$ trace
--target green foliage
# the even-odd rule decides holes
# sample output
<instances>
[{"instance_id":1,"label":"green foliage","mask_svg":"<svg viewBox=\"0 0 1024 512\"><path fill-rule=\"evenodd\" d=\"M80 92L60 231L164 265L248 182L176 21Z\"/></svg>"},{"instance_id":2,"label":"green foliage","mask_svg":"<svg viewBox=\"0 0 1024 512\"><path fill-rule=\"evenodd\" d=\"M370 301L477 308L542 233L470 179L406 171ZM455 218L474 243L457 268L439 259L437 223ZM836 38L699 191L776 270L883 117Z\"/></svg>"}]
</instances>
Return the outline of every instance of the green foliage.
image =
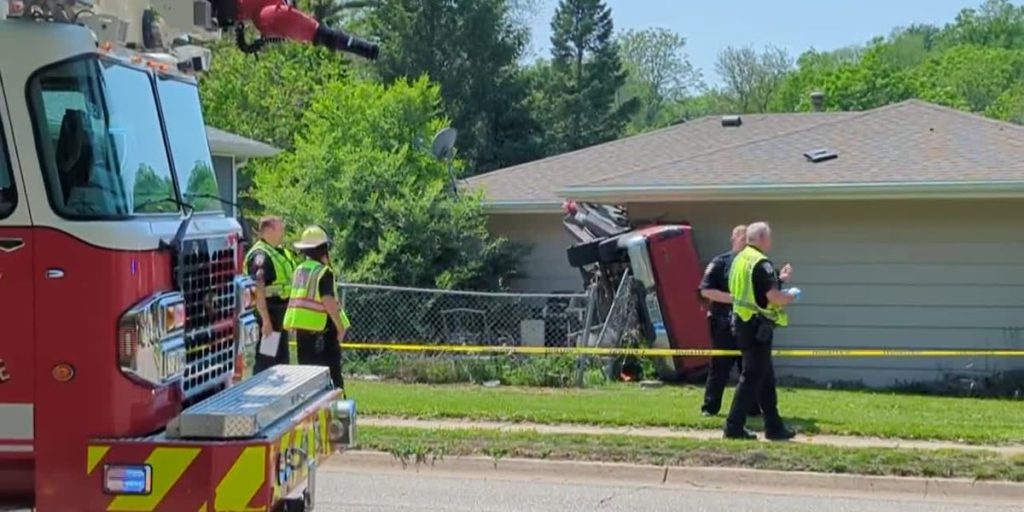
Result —
<instances>
[{"instance_id":1,"label":"green foliage","mask_svg":"<svg viewBox=\"0 0 1024 512\"><path fill-rule=\"evenodd\" d=\"M999 98L1006 90L1019 83L1024 75L1024 52L999 48L989 48L974 46L958 46L929 59L913 70L909 77L915 94L923 100L973 112L983 112Z\"/></svg>"},{"instance_id":2,"label":"green foliage","mask_svg":"<svg viewBox=\"0 0 1024 512\"><path fill-rule=\"evenodd\" d=\"M666 126L676 119L672 117L676 112L666 106L686 99L691 89L702 87L701 75L692 65L683 51L686 41L684 37L666 29L655 28L638 31L629 30L618 38L624 66L628 73L627 81L620 92L619 103L636 98L640 104L636 115L631 119L628 132L637 133L648 129Z\"/></svg>"},{"instance_id":3,"label":"green foliage","mask_svg":"<svg viewBox=\"0 0 1024 512\"><path fill-rule=\"evenodd\" d=\"M602 0L560 0L552 24L552 57L549 70L544 70L541 94L535 96L537 111L544 117L549 148L553 152L570 151L618 138L639 107L639 102L635 99L617 103L617 94L626 83L627 73L622 66L618 45L613 38L613 23L610 10Z\"/></svg>"},{"instance_id":4,"label":"green foliage","mask_svg":"<svg viewBox=\"0 0 1024 512\"><path fill-rule=\"evenodd\" d=\"M1024 6L1015 6L1008 0L987 0L977 9L971 8L962 10L953 23L947 26L938 37L944 47L953 47L961 45L974 45L1010 49L1024 49Z\"/></svg>"},{"instance_id":5,"label":"green foliage","mask_svg":"<svg viewBox=\"0 0 1024 512\"><path fill-rule=\"evenodd\" d=\"M1001 120L1012 122L1018 124L1024 124L1024 84L1017 83L1005 91L986 109L985 115Z\"/></svg>"},{"instance_id":6,"label":"green foliage","mask_svg":"<svg viewBox=\"0 0 1024 512\"><path fill-rule=\"evenodd\" d=\"M320 48L298 44L286 44L272 45L257 56L247 55L236 49L233 42L226 39L214 46L215 58L213 67L204 77L200 88L206 122L210 125L285 149L291 148L296 135L303 131L303 115L313 96L326 85L344 79L347 65L339 54Z\"/></svg>"},{"instance_id":7,"label":"green foliage","mask_svg":"<svg viewBox=\"0 0 1024 512\"><path fill-rule=\"evenodd\" d=\"M825 91L828 110L865 110L915 97L923 100L1016 122L1022 122L1020 81L1024 72L1024 7L1015 6L1005 0L987 0L977 9L964 9L953 22L942 28L929 25L916 25L895 30L888 38L876 38L866 47L826 53L810 51L799 57L797 70L789 74L772 103L772 109L779 111L806 111L811 109L809 94L814 91Z\"/></svg>"},{"instance_id":8,"label":"green foliage","mask_svg":"<svg viewBox=\"0 0 1024 512\"><path fill-rule=\"evenodd\" d=\"M262 166L256 175L254 196L272 212L286 216L295 228L314 223L324 225L334 241L333 258L348 281L409 286L473 289L499 288L513 272L523 249L487 234L482 204L476 196L454 199L448 193L449 179L444 163L438 162L422 143L446 124L438 115L439 88L423 78L413 82L399 81L388 87L369 81L337 81L318 89L306 110L293 152L283 155L275 165Z\"/></svg>"},{"instance_id":9,"label":"green foliage","mask_svg":"<svg viewBox=\"0 0 1024 512\"><path fill-rule=\"evenodd\" d=\"M518 357L514 356L456 356L432 358L415 355L401 355L390 352L371 356L360 353L347 353L344 367L346 374L359 375L373 375L378 377L407 383L430 384L446 384L498 382L507 386L548 387L572 387L576 385L577 361L573 356ZM607 384L602 370L597 365L593 364L584 371L584 385L590 388Z\"/></svg>"},{"instance_id":10,"label":"green foliage","mask_svg":"<svg viewBox=\"0 0 1024 512\"><path fill-rule=\"evenodd\" d=\"M440 0L393 0L382 4L371 13L368 23L373 33L380 35L385 51L379 63L375 66L386 83L427 75L440 86L444 109L459 133L457 145L475 174L540 157L542 149L536 136L537 126L526 106L529 91L518 65L529 37L528 31L516 21L518 3L510 0L482 0L471 2L452 2Z\"/></svg>"}]
</instances>

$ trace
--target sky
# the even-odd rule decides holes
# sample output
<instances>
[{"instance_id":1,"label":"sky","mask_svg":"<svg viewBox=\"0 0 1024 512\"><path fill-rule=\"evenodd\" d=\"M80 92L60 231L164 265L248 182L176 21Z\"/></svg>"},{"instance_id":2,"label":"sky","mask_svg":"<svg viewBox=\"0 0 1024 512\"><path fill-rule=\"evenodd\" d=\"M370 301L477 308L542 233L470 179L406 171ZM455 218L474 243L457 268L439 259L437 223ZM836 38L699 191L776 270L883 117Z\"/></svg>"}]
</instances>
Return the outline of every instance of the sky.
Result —
<instances>
[{"instance_id":1,"label":"sky","mask_svg":"<svg viewBox=\"0 0 1024 512\"><path fill-rule=\"evenodd\" d=\"M718 52L728 46L752 45L758 49L770 44L786 49L795 58L808 49L828 50L866 42L877 35L888 35L893 28L918 23L941 25L953 20L960 9L981 6L982 0L619 0L605 0L612 12L616 30L662 27L675 31L688 39L685 51L694 67L701 69L708 85L719 85L720 81L714 71L714 65ZM550 49L550 21L558 0L539 0L540 7L532 23L532 51L537 56L548 56Z\"/></svg>"}]
</instances>

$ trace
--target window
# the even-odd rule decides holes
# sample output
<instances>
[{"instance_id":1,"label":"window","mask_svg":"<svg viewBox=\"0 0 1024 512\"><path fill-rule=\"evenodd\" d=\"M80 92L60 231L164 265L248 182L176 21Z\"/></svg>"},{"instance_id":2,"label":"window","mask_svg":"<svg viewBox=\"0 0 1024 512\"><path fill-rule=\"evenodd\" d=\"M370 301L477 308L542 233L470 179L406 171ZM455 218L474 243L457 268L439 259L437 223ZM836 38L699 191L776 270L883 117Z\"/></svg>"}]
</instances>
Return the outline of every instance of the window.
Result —
<instances>
[{"instance_id":1,"label":"window","mask_svg":"<svg viewBox=\"0 0 1024 512\"><path fill-rule=\"evenodd\" d=\"M9 217L13 212L17 204L17 194L15 189L5 135L1 125L0 128L0 220Z\"/></svg>"},{"instance_id":2,"label":"window","mask_svg":"<svg viewBox=\"0 0 1024 512\"><path fill-rule=\"evenodd\" d=\"M114 218L179 211L151 78L147 72L112 62L93 58L82 58L46 68L30 80L29 91L38 146L51 203L58 214L68 218Z\"/></svg>"},{"instance_id":3,"label":"window","mask_svg":"<svg viewBox=\"0 0 1024 512\"><path fill-rule=\"evenodd\" d=\"M158 90L175 169L179 184L183 189L183 200L194 206L196 210L205 212L222 210L218 185L212 162L197 85L171 77L161 76L158 80Z\"/></svg>"}]
</instances>

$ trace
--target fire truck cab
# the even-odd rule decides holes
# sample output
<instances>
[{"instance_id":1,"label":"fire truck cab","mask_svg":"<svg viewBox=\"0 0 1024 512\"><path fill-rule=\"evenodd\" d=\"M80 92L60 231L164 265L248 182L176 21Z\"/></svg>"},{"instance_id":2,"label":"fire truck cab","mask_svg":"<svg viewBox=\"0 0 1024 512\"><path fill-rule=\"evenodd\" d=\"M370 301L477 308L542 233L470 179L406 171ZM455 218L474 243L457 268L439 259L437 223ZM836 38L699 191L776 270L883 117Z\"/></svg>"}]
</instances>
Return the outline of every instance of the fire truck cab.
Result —
<instances>
[{"instance_id":1,"label":"fire truck cab","mask_svg":"<svg viewBox=\"0 0 1024 512\"><path fill-rule=\"evenodd\" d=\"M106 0L118 10L102 11L99 0L25 2L8 20L0 13L0 373L0 505L23 504L44 512L305 510L312 505L317 463L354 439L355 408L331 383L326 368L303 366L277 367L237 383L243 357L258 342L250 280L240 274L243 250L239 223L222 212L196 81L187 71L209 65L209 54L194 46L167 51L132 50L145 38L142 3L136 0ZM165 21L193 19L192 2L172 0L161 14ZM176 3L189 11L186 16L168 6Z\"/></svg>"}]
</instances>

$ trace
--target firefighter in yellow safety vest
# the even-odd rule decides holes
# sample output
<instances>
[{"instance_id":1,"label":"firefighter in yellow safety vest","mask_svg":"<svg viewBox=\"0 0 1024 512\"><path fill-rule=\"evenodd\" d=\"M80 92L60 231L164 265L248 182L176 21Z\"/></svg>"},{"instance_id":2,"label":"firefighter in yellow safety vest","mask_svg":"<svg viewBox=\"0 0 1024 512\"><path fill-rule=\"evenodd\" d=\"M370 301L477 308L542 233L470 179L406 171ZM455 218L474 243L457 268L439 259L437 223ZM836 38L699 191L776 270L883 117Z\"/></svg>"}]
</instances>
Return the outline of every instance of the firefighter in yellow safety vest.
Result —
<instances>
[{"instance_id":1,"label":"firefighter in yellow safety vest","mask_svg":"<svg viewBox=\"0 0 1024 512\"><path fill-rule=\"evenodd\" d=\"M253 372L258 373L277 364L288 364L290 359L288 343L288 332L282 327L290 291L290 284L296 265L296 257L286 248L282 246L285 233L285 221L278 217L268 216L259 220L259 239L246 254L242 271L256 282L255 301L262 335L260 345L257 350ZM275 350L272 344L271 335L276 332L280 333Z\"/></svg>"},{"instance_id":2,"label":"firefighter in yellow safety vest","mask_svg":"<svg viewBox=\"0 0 1024 512\"><path fill-rule=\"evenodd\" d=\"M322 228L313 225L303 232L300 240L293 246L308 259L298 265L293 275L290 286L290 295L284 319L284 328L295 331L298 363L304 365L325 366L329 368L332 381L337 388L344 389L344 383L341 372L341 343L349 326L349 321L337 296L337 279L329 261L330 240Z\"/></svg>"}]
</instances>

